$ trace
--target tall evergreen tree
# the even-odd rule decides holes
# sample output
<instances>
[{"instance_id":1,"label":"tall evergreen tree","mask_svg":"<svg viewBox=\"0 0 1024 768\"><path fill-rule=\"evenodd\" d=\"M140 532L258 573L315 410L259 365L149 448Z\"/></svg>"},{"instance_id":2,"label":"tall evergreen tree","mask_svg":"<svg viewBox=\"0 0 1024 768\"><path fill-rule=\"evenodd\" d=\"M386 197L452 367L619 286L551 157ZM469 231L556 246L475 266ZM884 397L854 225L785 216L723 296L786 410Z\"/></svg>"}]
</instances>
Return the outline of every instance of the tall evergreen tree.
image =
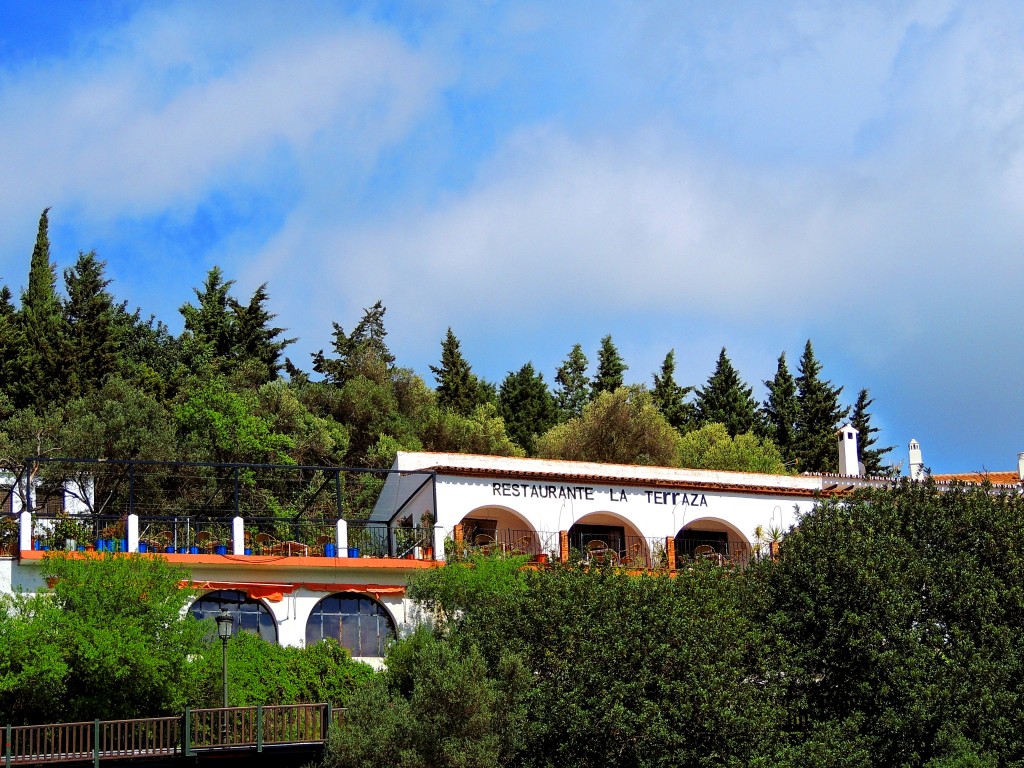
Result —
<instances>
[{"instance_id":1,"label":"tall evergreen tree","mask_svg":"<svg viewBox=\"0 0 1024 768\"><path fill-rule=\"evenodd\" d=\"M675 357L674 349L667 353L661 367L660 371L653 374L653 402L671 425L682 432L693 419L693 406L685 402L685 398L695 388L691 386L682 387L675 382Z\"/></svg>"},{"instance_id":2,"label":"tall evergreen tree","mask_svg":"<svg viewBox=\"0 0 1024 768\"><path fill-rule=\"evenodd\" d=\"M798 470L802 472L835 472L838 468L838 455L836 447L836 431L849 412L849 408L841 407L839 399L843 387L833 387L831 382L820 377L822 366L815 356L812 344L808 339L799 366L799 374L796 380L798 408L795 435L795 454Z\"/></svg>"},{"instance_id":3,"label":"tall evergreen tree","mask_svg":"<svg viewBox=\"0 0 1024 768\"><path fill-rule=\"evenodd\" d=\"M217 266L213 266L209 271L202 287L193 290L198 301L198 307L186 302L179 310L184 318L184 328L198 341L207 346L213 357L220 360L226 360L230 355L235 345L236 327L236 316L231 310L230 288L235 284L233 280L224 280L223 271Z\"/></svg>"},{"instance_id":4,"label":"tall evergreen tree","mask_svg":"<svg viewBox=\"0 0 1024 768\"><path fill-rule=\"evenodd\" d=\"M312 354L314 371L323 375L328 382L341 386L357 376L364 376L380 384L389 379L394 369L395 359L388 348L385 341L387 334L383 320L386 309L379 299L373 306L364 310L363 316L350 335L337 323L333 322L333 350L336 357L328 358L322 350Z\"/></svg>"},{"instance_id":5,"label":"tall evergreen tree","mask_svg":"<svg viewBox=\"0 0 1024 768\"><path fill-rule=\"evenodd\" d=\"M760 436L769 438L778 448L786 463L794 460L798 406L796 383L788 368L784 351L779 358L775 377L764 382L768 392L762 407L760 425L758 431Z\"/></svg>"},{"instance_id":6,"label":"tall evergreen tree","mask_svg":"<svg viewBox=\"0 0 1024 768\"><path fill-rule=\"evenodd\" d=\"M731 437L751 431L755 422L756 402L752 394L752 387L746 385L739 376L728 357L724 346L721 351L714 371L703 388L696 391L695 409L697 422L701 426L712 423L722 423Z\"/></svg>"},{"instance_id":7,"label":"tall evergreen tree","mask_svg":"<svg viewBox=\"0 0 1024 768\"><path fill-rule=\"evenodd\" d=\"M872 447L877 443L877 439L874 435L880 431L877 427L872 426L870 414L867 409L874 403L867 389L861 389L856 400L851 416L850 423L858 432L858 459L863 466L867 475L879 475L884 471L883 456L893 450L894 446L879 448Z\"/></svg>"},{"instance_id":8,"label":"tall evergreen tree","mask_svg":"<svg viewBox=\"0 0 1024 768\"><path fill-rule=\"evenodd\" d=\"M546 432L558 422L558 414L554 398L543 379L543 374L536 372L529 361L517 372L510 372L502 382L498 395L499 413L504 420L507 434L521 447L532 455L535 451L536 438Z\"/></svg>"},{"instance_id":9,"label":"tall evergreen tree","mask_svg":"<svg viewBox=\"0 0 1024 768\"><path fill-rule=\"evenodd\" d=\"M231 306L236 318L235 329L235 345L234 352L240 361L254 360L266 368L266 381L271 381L277 378L282 367L280 360L281 354L286 347L297 339L279 338L286 329L270 325L277 315L267 311L266 304L269 299L266 288L268 284L264 283L258 287L247 306L231 299Z\"/></svg>"},{"instance_id":10,"label":"tall evergreen tree","mask_svg":"<svg viewBox=\"0 0 1024 768\"><path fill-rule=\"evenodd\" d=\"M591 399L595 398L602 392L613 392L624 385L623 374L628 368L612 340L611 335L606 335L601 341L601 345L598 353L597 368L591 389Z\"/></svg>"},{"instance_id":11,"label":"tall evergreen tree","mask_svg":"<svg viewBox=\"0 0 1024 768\"><path fill-rule=\"evenodd\" d=\"M18 354L16 366L18 379L14 401L17 406L32 406L39 410L61 399L66 393L63 372L66 350L66 331L60 298L56 289L56 269L50 258L50 244L48 234L48 208L40 216L36 242L32 255L27 288L22 292L20 309L17 314L17 332Z\"/></svg>"},{"instance_id":12,"label":"tall evergreen tree","mask_svg":"<svg viewBox=\"0 0 1024 768\"><path fill-rule=\"evenodd\" d=\"M120 337L125 328L123 323L119 323L120 315L112 294L106 289L110 282L104 275L105 263L97 258L95 252L81 252L75 265L63 272L68 298L64 308L69 340L68 353L67 386L74 396L84 396L101 388L107 377L117 369Z\"/></svg>"},{"instance_id":13,"label":"tall evergreen tree","mask_svg":"<svg viewBox=\"0 0 1024 768\"><path fill-rule=\"evenodd\" d=\"M18 350L17 337L16 311L12 301L12 294L9 288L5 285L0 287L0 403L5 397L12 403L15 396L14 387L16 383L16 374L15 363Z\"/></svg>"},{"instance_id":14,"label":"tall evergreen tree","mask_svg":"<svg viewBox=\"0 0 1024 768\"><path fill-rule=\"evenodd\" d=\"M556 372L555 381L558 386L555 392L555 399L560 421L564 421L579 416L589 400L589 383L586 372L589 362L580 344L576 343L573 347L568 356Z\"/></svg>"},{"instance_id":15,"label":"tall evergreen tree","mask_svg":"<svg viewBox=\"0 0 1024 768\"><path fill-rule=\"evenodd\" d=\"M472 414L476 407L490 401L493 389L479 379L472 371L470 365L461 352L460 343L450 327L442 344L442 354L439 366L429 366L438 381L437 393L439 406L465 416Z\"/></svg>"}]
</instances>

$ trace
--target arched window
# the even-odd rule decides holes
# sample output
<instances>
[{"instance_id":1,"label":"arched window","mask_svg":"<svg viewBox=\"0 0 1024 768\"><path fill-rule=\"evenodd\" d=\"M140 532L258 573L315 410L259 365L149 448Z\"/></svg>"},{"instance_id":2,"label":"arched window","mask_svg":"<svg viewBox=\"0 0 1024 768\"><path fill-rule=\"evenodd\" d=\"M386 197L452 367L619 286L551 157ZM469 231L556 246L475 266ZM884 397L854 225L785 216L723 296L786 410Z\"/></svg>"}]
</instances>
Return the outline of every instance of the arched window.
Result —
<instances>
[{"instance_id":1,"label":"arched window","mask_svg":"<svg viewBox=\"0 0 1024 768\"><path fill-rule=\"evenodd\" d=\"M388 611L375 600L362 594L348 593L339 593L323 599L312 611L306 624L306 645L310 646L325 638L334 638L355 657L382 657L387 643L396 636L395 626Z\"/></svg>"},{"instance_id":2,"label":"arched window","mask_svg":"<svg viewBox=\"0 0 1024 768\"><path fill-rule=\"evenodd\" d=\"M252 599L241 590L220 590L205 594L194 602L190 610L194 617L201 620L217 616L223 608L232 616L234 631L247 631L255 633L268 642L277 644L277 630L272 614L262 602Z\"/></svg>"}]
</instances>

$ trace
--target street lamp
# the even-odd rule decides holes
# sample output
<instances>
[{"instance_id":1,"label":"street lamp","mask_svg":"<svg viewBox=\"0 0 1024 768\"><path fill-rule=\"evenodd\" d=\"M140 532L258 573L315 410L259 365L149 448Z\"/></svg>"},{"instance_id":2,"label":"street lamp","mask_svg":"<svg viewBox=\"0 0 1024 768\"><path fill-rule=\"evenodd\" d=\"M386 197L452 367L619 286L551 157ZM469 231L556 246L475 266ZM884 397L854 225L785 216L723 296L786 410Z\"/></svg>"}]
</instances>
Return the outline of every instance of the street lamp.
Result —
<instances>
[{"instance_id":1,"label":"street lamp","mask_svg":"<svg viewBox=\"0 0 1024 768\"><path fill-rule=\"evenodd\" d=\"M222 669L223 691L223 703L224 709L228 707L227 663L227 643L232 634L233 624L233 619L226 609L222 609L216 618L218 636L222 639Z\"/></svg>"}]
</instances>

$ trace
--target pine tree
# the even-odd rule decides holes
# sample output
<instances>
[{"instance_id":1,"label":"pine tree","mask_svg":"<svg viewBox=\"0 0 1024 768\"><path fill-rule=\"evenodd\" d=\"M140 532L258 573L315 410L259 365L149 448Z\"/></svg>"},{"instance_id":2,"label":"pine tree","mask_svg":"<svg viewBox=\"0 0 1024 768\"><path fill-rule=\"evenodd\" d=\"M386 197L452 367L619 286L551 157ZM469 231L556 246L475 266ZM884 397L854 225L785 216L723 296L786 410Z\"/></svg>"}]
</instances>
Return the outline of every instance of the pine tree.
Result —
<instances>
[{"instance_id":1,"label":"pine tree","mask_svg":"<svg viewBox=\"0 0 1024 768\"><path fill-rule=\"evenodd\" d=\"M385 341L387 334L383 321L386 309L379 299L373 306L364 310L363 316L350 335L337 323L333 322L333 349L336 357L328 358L322 350L312 354L314 371L323 375L328 382L341 386L357 376L363 376L379 383L389 380L394 370L395 359L388 348Z\"/></svg>"},{"instance_id":2,"label":"pine tree","mask_svg":"<svg viewBox=\"0 0 1024 768\"><path fill-rule=\"evenodd\" d=\"M555 400L559 415L559 420L563 422L580 415L584 407L590 398L589 384L586 372L589 362L580 344L575 344L564 362L556 371L555 380L558 386L555 392Z\"/></svg>"},{"instance_id":3,"label":"pine tree","mask_svg":"<svg viewBox=\"0 0 1024 768\"><path fill-rule=\"evenodd\" d=\"M532 455L535 450L536 439L556 424L558 414L554 398L543 379L543 374L535 372L532 363L528 362L517 372L510 372L502 382L498 395L499 413L504 420L507 434L521 447Z\"/></svg>"},{"instance_id":4,"label":"pine tree","mask_svg":"<svg viewBox=\"0 0 1024 768\"><path fill-rule=\"evenodd\" d=\"M760 436L769 438L778 448L787 463L795 460L795 447L798 406L796 384L788 368L784 351L779 358L775 377L764 382L768 394L762 406L760 426L758 430Z\"/></svg>"},{"instance_id":5,"label":"pine tree","mask_svg":"<svg viewBox=\"0 0 1024 768\"><path fill-rule=\"evenodd\" d=\"M442 354L439 366L429 366L438 381L437 393L439 406L465 416L472 414L476 407L487 402L491 399L494 389L478 379L473 373L469 364L461 353L460 343L450 327L442 344Z\"/></svg>"},{"instance_id":6,"label":"pine tree","mask_svg":"<svg viewBox=\"0 0 1024 768\"><path fill-rule=\"evenodd\" d=\"M601 345L598 353L597 370L592 383L590 398L594 399L602 392L613 392L624 385L623 374L628 368L613 342L610 334L601 339Z\"/></svg>"},{"instance_id":7,"label":"pine tree","mask_svg":"<svg viewBox=\"0 0 1024 768\"><path fill-rule=\"evenodd\" d=\"M266 288L267 284L263 283L255 291L248 305L244 306L232 299L230 303L235 316L235 344L233 352L240 362L255 360L267 369L266 381L277 379L282 367L280 360L281 354L286 347L297 339L279 338L286 329L270 325L276 315L267 311L266 304L269 299Z\"/></svg>"},{"instance_id":8,"label":"pine tree","mask_svg":"<svg viewBox=\"0 0 1024 768\"><path fill-rule=\"evenodd\" d=\"M117 354L125 324L119 323L120 315L113 296L106 288L111 282L104 277L105 262L97 259L94 251L86 253L80 252L76 265L64 271L64 279L68 297L64 310L69 339L67 381L68 390L76 396L84 396L100 389L107 377L118 368Z\"/></svg>"},{"instance_id":9,"label":"pine tree","mask_svg":"<svg viewBox=\"0 0 1024 768\"><path fill-rule=\"evenodd\" d=\"M5 396L12 404L15 396L16 372L15 365L18 347L16 312L12 302L12 294L9 288L5 285L0 288L0 404L4 401Z\"/></svg>"},{"instance_id":10,"label":"pine tree","mask_svg":"<svg viewBox=\"0 0 1024 768\"><path fill-rule=\"evenodd\" d=\"M673 427L682 431L694 419L693 406L685 402L685 398L694 389L692 386L682 387L675 382L675 357L674 349L667 353L661 367L660 372L653 374L653 387L652 394L655 405Z\"/></svg>"},{"instance_id":11,"label":"pine tree","mask_svg":"<svg viewBox=\"0 0 1024 768\"><path fill-rule=\"evenodd\" d=\"M229 357L235 345L236 318L231 309L232 298L229 291L234 284L233 280L224 281L221 269L215 265L209 271L202 288L193 289L198 301L198 307L186 302L179 310L184 318L184 328L199 342L207 347L211 355L217 360L224 361Z\"/></svg>"},{"instance_id":12,"label":"pine tree","mask_svg":"<svg viewBox=\"0 0 1024 768\"><path fill-rule=\"evenodd\" d=\"M882 448L872 448L878 441L873 435L879 432L878 428L871 425L868 409L874 402L867 389L861 389L859 393L852 412L850 423L858 432L858 458L863 467L866 475L878 475L883 473L885 469L882 463L884 455L893 450L894 446Z\"/></svg>"},{"instance_id":13,"label":"pine tree","mask_svg":"<svg viewBox=\"0 0 1024 768\"><path fill-rule=\"evenodd\" d=\"M795 454L798 470L802 472L834 472L838 470L838 457L835 442L836 431L850 410L841 406L839 400L843 387L833 387L831 382L820 377L822 367L815 357L811 341L807 340L799 366L799 374L796 380L798 408L795 433Z\"/></svg>"},{"instance_id":14,"label":"pine tree","mask_svg":"<svg viewBox=\"0 0 1024 768\"><path fill-rule=\"evenodd\" d=\"M695 408L697 423L701 426L712 423L722 423L731 437L751 431L755 422L756 402L752 394L752 388L743 382L734 368L723 346L715 370L709 378L705 386L696 392Z\"/></svg>"},{"instance_id":15,"label":"pine tree","mask_svg":"<svg viewBox=\"0 0 1024 768\"><path fill-rule=\"evenodd\" d=\"M60 298L56 290L56 269L50 258L50 244L48 236L48 208L40 216L36 243L32 254L27 288L22 292L20 309L17 314L17 336L18 350L16 366L17 383L14 404L19 407L32 406L39 410L58 401L66 394L63 373L66 351L66 331Z\"/></svg>"}]
</instances>

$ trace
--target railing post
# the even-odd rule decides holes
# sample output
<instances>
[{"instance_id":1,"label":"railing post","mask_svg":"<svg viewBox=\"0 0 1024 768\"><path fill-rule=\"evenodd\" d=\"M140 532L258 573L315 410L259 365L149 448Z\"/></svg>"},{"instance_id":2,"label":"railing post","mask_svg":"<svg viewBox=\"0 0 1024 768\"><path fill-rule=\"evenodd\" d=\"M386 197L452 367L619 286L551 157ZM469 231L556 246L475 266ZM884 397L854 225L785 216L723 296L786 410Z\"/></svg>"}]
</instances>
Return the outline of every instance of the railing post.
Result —
<instances>
[{"instance_id":1,"label":"railing post","mask_svg":"<svg viewBox=\"0 0 1024 768\"><path fill-rule=\"evenodd\" d=\"M96 719L94 722L93 743L93 758L94 768L98 768L100 760L100 720Z\"/></svg>"},{"instance_id":2,"label":"railing post","mask_svg":"<svg viewBox=\"0 0 1024 768\"><path fill-rule=\"evenodd\" d=\"M665 548L667 561L666 565L669 571L676 571L676 565L675 538L670 536L665 539Z\"/></svg>"},{"instance_id":3,"label":"railing post","mask_svg":"<svg viewBox=\"0 0 1024 768\"><path fill-rule=\"evenodd\" d=\"M256 749L259 754L263 751L263 709L262 705L257 705L257 742Z\"/></svg>"},{"instance_id":4,"label":"railing post","mask_svg":"<svg viewBox=\"0 0 1024 768\"><path fill-rule=\"evenodd\" d=\"M191 756L191 723L190 708L186 707L184 715L184 719L182 731L183 736L182 747L182 754L186 757Z\"/></svg>"},{"instance_id":5,"label":"railing post","mask_svg":"<svg viewBox=\"0 0 1024 768\"><path fill-rule=\"evenodd\" d=\"M439 523L435 523L433 531L433 544L434 560L443 562L446 556L444 551L445 539L445 532L443 526Z\"/></svg>"},{"instance_id":6,"label":"railing post","mask_svg":"<svg viewBox=\"0 0 1024 768\"><path fill-rule=\"evenodd\" d=\"M10 768L11 762L11 751L12 727L9 723L6 726L5 749L5 764L6 768Z\"/></svg>"},{"instance_id":7,"label":"railing post","mask_svg":"<svg viewBox=\"0 0 1024 768\"><path fill-rule=\"evenodd\" d=\"M559 533L559 559L561 563L566 563L569 559L570 548L569 541L569 535L567 530L561 530Z\"/></svg>"},{"instance_id":8,"label":"railing post","mask_svg":"<svg viewBox=\"0 0 1024 768\"><path fill-rule=\"evenodd\" d=\"M332 706L331 702L327 702L325 706L325 712L324 710L325 719L322 728L323 739L325 743L328 742L329 730L332 720Z\"/></svg>"}]
</instances>

